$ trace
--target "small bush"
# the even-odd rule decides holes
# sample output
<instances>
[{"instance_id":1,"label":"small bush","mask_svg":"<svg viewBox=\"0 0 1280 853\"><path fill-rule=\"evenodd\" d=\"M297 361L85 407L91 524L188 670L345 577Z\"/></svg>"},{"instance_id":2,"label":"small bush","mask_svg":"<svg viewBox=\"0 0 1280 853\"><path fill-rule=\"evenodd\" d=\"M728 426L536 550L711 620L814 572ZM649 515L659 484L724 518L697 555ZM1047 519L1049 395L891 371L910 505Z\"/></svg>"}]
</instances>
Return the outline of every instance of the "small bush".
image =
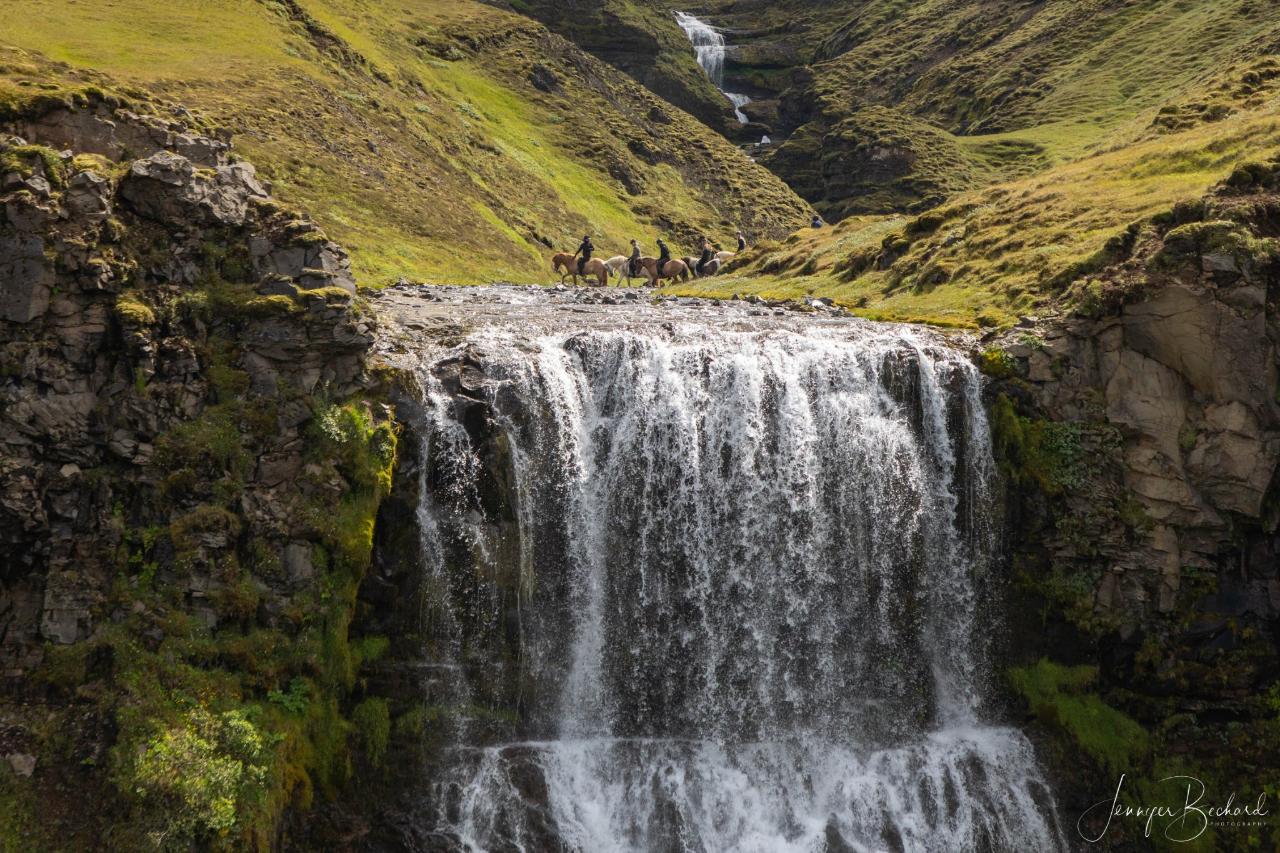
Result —
<instances>
[{"instance_id":1,"label":"small bush","mask_svg":"<svg viewBox=\"0 0 1280 853\"><path fill-rule=\"evenodd\" d=\"M979 369L983 374L995 379L1004 379L1017 375L1018 371L1017 359L1002 349L994 348L982 352L979 357Z\"/></svg>"},{"instance_id":2,"label":"small bush","mask_svg":"<svg viewBox=\"0 0 1280 853\"><path fill-rule=\"evenodd\" d=\"M276 689L268 692L268 700L289 712L298 715L305 714L310 704L312 696L311 685L307 679L300 677L296 677L290 680L288 691L283 691Z\"/></svg>"},{"instance_id":3,"label":"small bush","mask_svg":"<svg viewBox=\"0 0 1280 853\"><path fill-rule=\"evenodd\" d=\"M234 710L216 714L197 706L177 722L157 730L140 748L119 784L140 802L151 826L148 837L159 849L182 850L211 838L226 838L236 827L238 814L263 795L268 751L263 737L242 711Z\"/></svg>"},{"instance_id":4,"label":"small bush","mask_svg":"<svg viewBox=\"0 0 1280 853\"><path fill-rule=\"evenodd\" d=\"M1083 452L1079 425L1071 422L1062 423L1024 417L1017 414L1009 397L1002 394L991 409L991 425L996 454L1006 475L1016 483L1036 486L1046 494L1055 495L1081 485L1085 475L1081 459Z\"/></svg>"},{"instance_id":5,"label":"small bush","mask_svg":"<svg viewBox=\"0 0 1280 853\"><path fill-rule=\"evenodd\" d=\"M118 297L114 307L115 314L123 325L142 326L149 326L155 324L156 316L153 310L139 298L135 291L127 291Z\"/></svg>"}]
</instances>

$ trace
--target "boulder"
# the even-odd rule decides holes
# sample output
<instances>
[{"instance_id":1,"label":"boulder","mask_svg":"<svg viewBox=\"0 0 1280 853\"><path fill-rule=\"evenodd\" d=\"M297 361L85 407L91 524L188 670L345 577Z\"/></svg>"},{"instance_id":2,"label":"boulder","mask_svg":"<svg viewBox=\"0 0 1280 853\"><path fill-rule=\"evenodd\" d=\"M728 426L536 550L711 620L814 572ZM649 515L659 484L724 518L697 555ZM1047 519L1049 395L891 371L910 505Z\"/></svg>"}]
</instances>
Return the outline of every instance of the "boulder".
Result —
<instances>
[{"instance_id":1,"label":"boulder","mask_svg":"<svg viewBox=\"0 0 1280 853\"><path fill-rule=\"evenodd\" d=\"M137 214L157 221L170 222L190 221L196 224L237 226L244 225L250 199L267 197L265 191L257 180L253 167L245 163L236 163L220 166L215 170L198 170L186 157L167 151L160 151L147 158L133 162L121 186L121 196Z\"/></svg>"},{"instance_id":2,"label":"boulder","mask_svg":"<svg viewBox=\"0 0 1280 853\"><path fill-rule=\"evenodd\" d=\"M99 222L108 218L112 213L111 195L112 191L111 182L92 171L84 171L76 174L70 179L63 202L68 211L74 216L90 222Z\"/></svg>"}]
</instances>

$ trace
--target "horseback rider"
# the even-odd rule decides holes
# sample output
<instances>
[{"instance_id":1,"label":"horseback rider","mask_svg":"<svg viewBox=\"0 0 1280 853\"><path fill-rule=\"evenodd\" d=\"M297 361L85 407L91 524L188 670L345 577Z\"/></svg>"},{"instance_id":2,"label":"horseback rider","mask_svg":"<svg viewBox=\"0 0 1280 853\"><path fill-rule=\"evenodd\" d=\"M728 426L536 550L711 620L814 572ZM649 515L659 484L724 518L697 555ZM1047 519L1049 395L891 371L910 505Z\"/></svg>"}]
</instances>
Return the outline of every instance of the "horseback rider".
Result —
<instances>
[{"instance_id":1,"label":"horseback rider","mask_svg":"<svg viewBox=\"0 0 1280 853\"><path fill-rule=\"evenodd\" d=\"M714 257L715 253L713 248L707 237L703 235L702 240L701 254L699 259L696 264L696 274L702 275L705 267Z\"/></svg>"},{"instance_id":2,"label":"horseback rider","mask_svg":"<svg viewBox=\"0 0 1280 853\"><path fill-rule=\"evenodd\" d=\"M575 253L575 257L578 258L578 271L579 275L584 274L585 264L591 259L594 248L589 235L584 235L583 240L577 251Z\"/></svg>"},{"instance_id":3,"label":"horseback rider","mask_svg":"<svg viewBox=\"0 0 1280 853\"><path fill-rule=\"evenodd\" d=\"M639 276L641 253L640 247L635 239L631 239L630 243L632 250L628 260L629 266L629 277L634 278Z\"/></svg>"},{"instance_id":4,"label":"horseback rider","mask_svg":"<svg viewBox=\"0 0 1280 853\"><path fill-rule=\"evenodd\" d=\"M656 266L654 282L663 277L663 271L666 265L671 259L671 254L669 248L661 238L658 238L656 242L659 249L659 256L656 262Z\"/></svg>"},{"instance_id":5,"label":"horseback rider","mask_svg":"<svg viewBox=\"0 0 1280 853\"><path fill-rule=\"evenodd\" d=\"M736 232L737 248L737 253L742 253L747 247L747 243L742 232L740 230Z\"/></svg>"}]
</instances>

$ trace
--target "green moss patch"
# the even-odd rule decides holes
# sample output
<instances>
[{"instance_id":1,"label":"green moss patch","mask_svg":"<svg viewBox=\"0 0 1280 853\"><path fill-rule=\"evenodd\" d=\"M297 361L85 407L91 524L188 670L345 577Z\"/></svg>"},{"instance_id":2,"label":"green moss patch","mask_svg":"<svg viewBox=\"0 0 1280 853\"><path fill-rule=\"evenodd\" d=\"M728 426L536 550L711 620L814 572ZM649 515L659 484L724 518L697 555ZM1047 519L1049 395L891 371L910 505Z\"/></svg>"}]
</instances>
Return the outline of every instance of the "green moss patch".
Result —
<instances>
[{"instance_id":1,"label":"green moss patch","mask_svg":"<svg viewBox=\"0 0 1280 853\"><path fill-rule=\"evenodd\" d=\"M1101 766L1114 774L1129 773L1146 762L1149 756L1149 736L1145 729L1131 718L1107 704L1096 693L1097 667L1085 666L1066 667L1043 658L1032 666L1009 669L1008 675L1012 688L1025 699L1034 715L1043 723L1064 733Z\"/></svg>"},{"instance_id":2,"label":"green moss patch","mask_svg":"<svg viewBox=\"0 0 1280 853\"><path fill-rule=\"evenodd\" d=\"M1087 474L1081 439L1081 425L1030 418L1017 414L1012 402L1006 395L1001 395L991 409L990 419L996 455L1007 477L1015 483L1037 485L1045 494L1054 495L1082 484ZM1000 360L999 369L1008 365Z\"/></svg>"}]
</instances>

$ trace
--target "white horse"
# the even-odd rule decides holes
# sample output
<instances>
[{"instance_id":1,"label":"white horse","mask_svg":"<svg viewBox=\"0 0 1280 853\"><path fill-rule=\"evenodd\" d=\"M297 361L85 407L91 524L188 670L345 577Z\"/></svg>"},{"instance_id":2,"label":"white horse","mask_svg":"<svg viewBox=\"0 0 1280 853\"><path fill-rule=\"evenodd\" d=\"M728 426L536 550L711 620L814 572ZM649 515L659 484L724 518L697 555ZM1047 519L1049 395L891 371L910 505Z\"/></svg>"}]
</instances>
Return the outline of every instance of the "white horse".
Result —
<instances>
[{"instance_id":1,"label":"white horse","mask_svg":"<svg viewBox=\"0 0 1280 853\"><path fill-rule=\"evenodd\" d=\"M630 273L630 266L629 259L625 256L619 255L608 259L605 263L611 277L618 277L625 276L629 288L633 277ZM649 282L648 274L642 267L641 277Z\"/></svg>"}]
</instances>

